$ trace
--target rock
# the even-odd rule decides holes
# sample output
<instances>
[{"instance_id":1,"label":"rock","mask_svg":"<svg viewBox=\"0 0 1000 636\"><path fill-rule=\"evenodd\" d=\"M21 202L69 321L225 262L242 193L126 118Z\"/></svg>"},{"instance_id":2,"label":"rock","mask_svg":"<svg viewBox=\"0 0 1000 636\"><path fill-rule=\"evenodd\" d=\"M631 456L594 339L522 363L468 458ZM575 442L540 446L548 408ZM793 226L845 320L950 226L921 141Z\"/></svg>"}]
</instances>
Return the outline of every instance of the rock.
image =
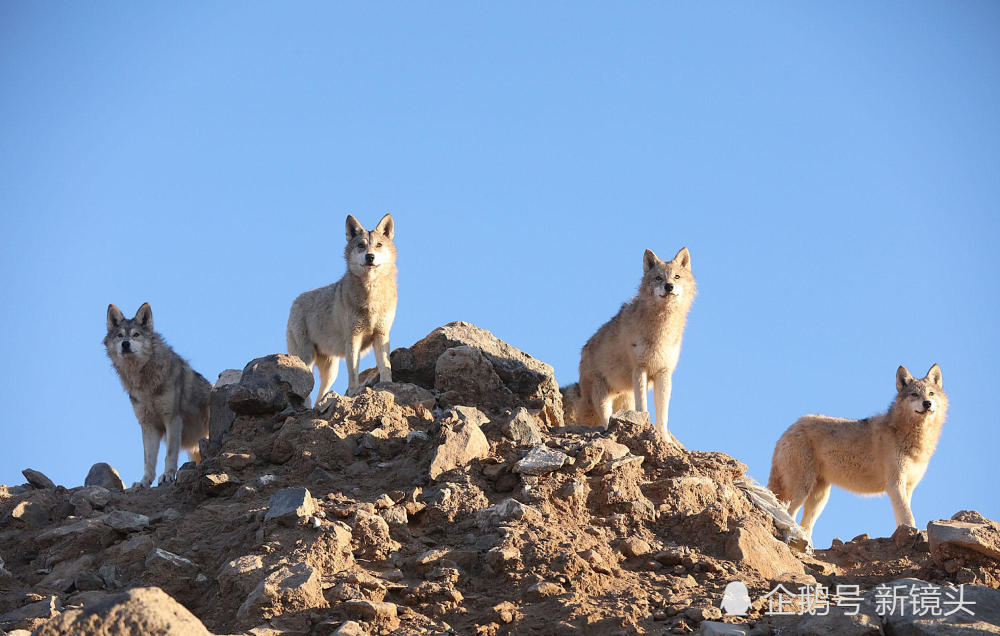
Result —
<instances>
[{"instance_id":1,"label":"rock","mask_svg":"<svg viewBox=\"0 0 1000 636\"><path fill-rule=\"evenodd\" d=\"M256 415L277 413L289 407L300 408L308 401L314 384L313 372L296 356L284 354L272 354L251 361L245 367L238 386L229 398L228 404L230 409L237 414Z\"/></svg>"},{"instance_id":2,"label":"rock","mask_svg":"<svg viewBox=\"0 0 1000 636\"><path fill-rule=\"evenodd\" d=\"M109 490L101 486L85 486L74 490L69 497L69 502L74 505L85 503L95 509L102 509L111 501L111 494Z\"/></svg>"},{"instance_id":3,"label":"rock","mask_svg":"<svg viewBox=\"0 0 1000 636\"><path fill-rule=\"evenodd\" d=\"M1000 590L993 589L978 585L965 585L962 589L942 586L912 578L907 578L880 584L883 590L901 589L908 605L914 589L919 590L933 601L937 599L942 616L933 616L926 613L922 616L912 611L888 612L884 606L881 613L885 624L885 633L900 636L966 635L977 634L1000 634ZM864 596L865 608L869 611L879 612L879 584Z\"/></svg>"},{"instance_id":4,"label":"rock","mask_svg":"<svg viewBox=\"0 0 1000 636\"><path fill-rule=\"evenodd\" d=\"M396 506L391 508L387 509L380 513L390 526L406 526L408 523L408 515L405 507L401 506Z\"/></svg>"},{"instance_id":5,"label":"rock","mask_svg":"<svg viewBox=\"0 0 1000 636\"><path fill-rule=\"evenodd\" d=\"M932 521L928 523L927 532L931 555L939 564L949 558L969 556L987 557L994 560L1000 560L1000 525L985 518L985 523L976 521L970 522L966 521L944 520Z\"/></svg>"},{"instance_id":6,"label":"rock","mask_svg":"<svg viewBox=\"0 0 1000 636\"><path fill-rule=\"evenodd\" d=\"M55 488L54 482L41 472L28 468L21 470L23 475L30 485L40 489Z\"/></svg>"},{"instance_id":7,"label":"rock","mask_svg":"<svg viewBox=\"0 0 1000 636\"><path fill-rule=\"evenodd\" d=\"M242 377L243 371L236 369L226 369L220 372L216 381L213 385L213 388L217 388L240 383Z\"/></svg>"},{"instance_id":8,"label":"rock","mask_svg":"<svg viewBox=\"0 0 1000 636\"><path fill-rule=\"evenodd\" d=\"M690 607L685 610L683 614L693 621L698 622L713 619L717 619L722 617L722 612L718 608L711 606L705 607Z\"/></svg>"},{"instance_id":9,"label":"rock","mask_svg":"<svg viewBox=\"0 0 1000 636\"><path fill-rule=\"evenodd\" d=\"M442 424L442 433L443 441L439 444L431 461L429 470L431 479L436 479L446 472L465 465L472 460L486 458L489 453L489 443L477 422L467 414L471 411L477 413L479 417L485 419L476 409L454 409L447 412Z\"/></svg>"},{"instance_id":10,"label":"rock","mask_svg":"<svg viewBox=\"0 0 1000 636\"><path fill-rule=\"evenodd\" d=\"M19 501L0 521L0 527L8 525L12 525L36 529L44 527L50 523L50 516L48 511L40 504L33 501Z\"/></svg>"},{"instance_id":11,"label":"rock","mask_svg":"<svg viewBox=\"0 0 1000 636\"><path fill-rule=\"evenodd\" d=\"M745 626L731 624L708 620L700 623L698 634L701 636L737 636L749 634L749 628Z\"/></svg>"},{"instance_id":12,"label":"rock","mask_svg":"<svg viewBox=\"0 0 1000 636\"><path fill-rule=\"evenodd\" d=\"M217 577L219 582L220 590L223 595L237 595L245 598L256 587L263 575L263 560L260 555L250 554L231 560L220 568Z\"/></svg>"},{"instance_id":13,"label":"rock","mask_svg":"<svg viewBox=\"0 0 1000 636\"><path fill-rule=\"evenodd\" d=\"M117 510L108 514L106 521L108 525L118 531L127 533L134 532L138 532L149 527L150 521L148 517L144 515L127 511Z\"/></svg>"},{"instance_id":14,"label":"rock","mask_svg":"<svg viewBox=\"0 0 1000 636\"><path fill-rule=\"evenodd\" d=\"M124 491L124 485L118 472L108 464L103 462L100 462L93 465L90 469L84 481L84 486L99 486L111 491Z\"/></svg>"},{"instance_id":15,"label":"rock","mask_svg":"<svg viewBox=\"0 0 1000 636\"><path fill-rule=\"evenodd\" d=\"M626 557L633 558L644 556L651 552L651 548L647 542L635 537L629 537L621 542L619 548Z\"/></svg>"},{"instance_id":16,"label":"rock","mask_svg":"<svg viewBox=\"0 0 1000 636\"><path fill-rule=\"evenodd\" d=\"M91 570L82 570L74 577L73 582L75 589L79 591L91 591L104 589L105 583L103 579L99 574Z\"/></svg>"},{"instance_id":17,"label":"rock","mask_svg":"<svg viewBox=\"0 0 1000 636\"><path fill-rule=\"evenodd\" d=\"M543 581L530 586L525 593L525 599L531 602L541 601L551 597L557 596L565 592L563 587L554 583Z\"/></svg>"},{"instance_id":18,"label":"rock","mask_svg":"<svg viewBox=\"0 0 1000 636\"><path fill-rule=\"evenodd\" d=\"M361 556L371 559L383 559L399 548L400 544L391 538L389 527L386 521L382 516L361 511L357 512L352 537L356 550Z\"/></svg>"},{"instance_id":19,"label":"rock","mask_svg":"<svg viewBox=\"0 0 1000 636\"><path fill-rule=\"evenodd\" d=\"M209 438L211 442L219 444L226 438L236 417L236 413L230 408L229 403L242 389L238 383L227 383L223 385L217 385L211 389L209 400L210 407L209 428Z\"/></svg>"},{"instance_id":20,"label":"rock","mask_svg":"<svg viewBox=\"0 0 1000 636\"><path fill-rule=\"evenodd\" d=\"M307 489L303 487L295 487L282 489L274 493L270 499L268 510L265 516L264 521L275 520L284 525L291 526L298 524L305 524L316 511L316 505L314 500Z\"/></svg>"},{"instance_id":21,"label":"rock","mask_svg":"<svg viewBox=\"0 0 1000 636\"><path fill-rule=\"evenodd\" d=\"M542 438L539 429L535 422L535 419L528 410L523 407L518 407L503 428L505 435L518 445L522 445L533 446L542 443Z\"/></svg>"},{"instance_id":22,"label":"rock","mask_svg":"<svg viewBox=\"0 0 1000 636\"><path fill-rule=\"evenodd\" d=\"M531 449L528 454L516 463L513 467L513 472L536 476L550 473L560 468L570 459L568 455L558 450L548 448L544 444L539 444Z\"/></svg>"},{"instance_id":23,"label":"rock","mask_svg":"<svg viewBox=\"0 0 1000 636\"><path fill-rule=\"evenodd\" d=\"M480 350L470 346L464 345L445 350L438 358L435 367L435 380L434 387L441 395L441 402L445 405L471 405L479 403L484 395L494 395L502 392L506 389L490 362Z\"/></svg>"},{"instance_id":24,"label":"rock","mask_svg":"<svg viewBox=\"0 0 1000 636\"><path fill-rule=\"evenodd\" d=\"M217 497L225 497L234 493L242 482L236 477L227 473L209 473L201 476L198 482L198 487L201 492L207 495Z\"/></svg>"},{"instance_id":25,"label":"rock","mask_svg":"<svg viewBox=\"0 0 1000 636\"><path fill-rule=\"evenodd\" d=\"M159 569L171 576L182 574L188 577L193 577L198 569L197 564L186 558L160 548L154 548L147 556L145 562L147 569Z\"/></svg>"},{"instance_id":26,"label":"rock","mask_svg":"<svg viewBox=\"0 0 1000 636\"><path fill-rule=\"evenodd\" d=\"M362 629L358 622L351 620L342 623L330 636L366 636L366 633Z\"/></svg>"},{"instance_id":27,"label":"rock","mask_svg":"<svg viewBox=\"0 0 1000 636\"><path fill-rule=\"evenodd\" d=\"M726 557L743 565L755 568L764 578L773 579L790 574L805 574L802 563L794 556L787 545L777 540L761 526L753 524L738 528L731 532L726 544Z\"/></svg>"},{"instance_id":28,"label":"rock","mask_svg":"<svg viewBox=\"0 0 1000 636\"><path fill-rule=\"evenodd\" d=\"M466 322L453 322L436 329L411 347L397 349L390 355L395 382L410 382L430 390L436 387L438 359L449 349L466 346L478 350L489 363L501 384L500 390L489 393L463 396L469 400L462 403L498 413L521 406L533 410L541 409L541 416L549 426L562 426L562 401L552 367L498 339L489 332ZM461 390L460 386L450 378L443 381L448 390ZM464 356L464 362L471 361L472 356ZM452 366L462 360L451 360Z\"/></svg>"},{"instance_id":29,"label":"rock","mask_svg":"<svg viewBox=\"0 0 1000 636\"><path fill-rule=\"evenodd\" d=\"M809 547L809 541L803 530L770 490L758 484L748 477L744 476L737 479L735 484L744 493L754 506L772 518L775 524L784 534L783 540L794 550L800 553L805 553Z\"/></svg>"},{"instance_id":30,"label":"rock","mask_svg":"<svg viewBox=\"0 0 1000 636\"><path fill-rule=\"evenodd\" d=\"M70 634L77 636L106 636L122 634L141 634L145 636L212 636L203 624L191 612L160 589L155 587L132 589L81 609L69 609L33 632L37 636L64 636Z\"/></svg>"},{"instance_id":31,"label":"rock","mask_svg":"<svg viewBox=\"0 0 1000 636\"><path fill-rule=\"evenodd\" d=\"M537 510L514 499L508 498L493 506L485 507L476 512L476 525L485 532L506 522L524 519L529 522L541 520L541 515Z\"/></svg>"},{"instance_id":32,"label":"rock","mask_svg":"<svg viewBox=\"0 0 1000 636\"><path fill-rule=\"evenodd\" d=\"M237 611L237 617L246 624L256 624L261 617L267 619L287 613L313 608L324 608L329 606L323 596L319 570L307 563L301 562L289 567L284 565L266 577L257 585Z\"/></svg>"},{"instance_id":33,"label":"rock","mask_svg":"<svg viewBox=\"0 0 1000 636\"><path fill-rule=\"evenodd\" d=\"M433 410L436 405L436 399L434 393L427 389L412 383L404 382L379 382L370 387L377 391L387 391L393 395L396 404L415 407L419 406L428 410Z\"/></svg>"},{"instance_id":34,"label":"rock","mask_svg":"<svg viewBox=\"0 0 1000 636\"><path fill-rule=\"evenodd\" d=\"M40 619L48 619L56 614L57 596L49 596L42 600L30 603L1 615L0 616L0 629L8 629L31 628Z\"/></svg>"},{"instance_id":35,"label":"rock","mask_svg":"<svg viewBox=\"0 0 1000 636\"><path fill-rule=\"evenodd\" d=\"M394 603L363 600L350 600L343 603L343 607L348 615L374 624L381 629L395 629L400 625L397 616L397 607Z\"/></svg>"}]
</instances>

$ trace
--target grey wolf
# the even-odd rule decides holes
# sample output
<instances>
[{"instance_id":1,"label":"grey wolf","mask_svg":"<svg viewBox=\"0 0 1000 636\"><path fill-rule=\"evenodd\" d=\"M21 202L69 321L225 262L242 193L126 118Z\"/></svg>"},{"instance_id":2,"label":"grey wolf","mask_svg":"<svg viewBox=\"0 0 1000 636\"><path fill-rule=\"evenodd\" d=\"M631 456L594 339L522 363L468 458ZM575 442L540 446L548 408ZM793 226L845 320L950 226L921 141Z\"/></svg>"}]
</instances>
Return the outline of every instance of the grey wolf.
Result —
<instances>
[{"instance_id":1,"label":"grey wolf","mask_svg":"<svg viewBox=\"0 0 1000 636\"><path fill-rule=\"evenodd\" d=\"M814 523L827 502L832 483L859 494L889 494L897 525L915 526L911 505L913 491L923 476L936 446L947 413L948 399L942 388L941 370L935 363L923 379L914 379L903 365L896 372L897 394L886 413L859 420L843 419L820 415L806 415L795 422L779 439L774 452L768 486L782 502L786 503L793 518L804 504L801 526L810 540Z\"/></svg>"},{"instance_id":2,"label":"grey wolf","mask_svg":"<svg viewBox=\"0 0 1000 636\"><path fill-rule=\"evenodd\" d=\"M647 398L649 382L653 383L656 426L666 440L673 441L667 430L668 413L672 376L678 362L685 323L697 291L689 252L684 246L671 261L661 261L652 250L645 250L643 257L643 274L637 295L623 305L618 313L592 336L583 347L579 369L579 384L563 388L565 418L578 424L606 427L613 411L624 408L648 411Z\"/></svg>"},{"instance_id":3,"label":"grey wolf","mask_svg":"<svg viewBox=\"0 0 1000 636\"><path fill-rule=\"evenodd\" d=\"M360 357L370 348L374 349L380 381L391 381L389 333L395 316L397 302L396 267L396 248L394 244L394 223L391 215L385 214L373 231L368 231L350 214L346 220L346 245L344 254L348 270L340 280L330 285L305 292L297 297L291 306L286 333L288 353L299 357L308 367L318 366L320 379L317 401L330 389L336 379L339 359L345 359L348 372L347 395L355 395L360 389L358 365Z\"/></svg>"},{"instance_id":4,"label":"grey wolf","mask_svg":"<svg viewBox=\"0 0 1000 636\"><path fill-rule=\"evenodd\" d=\"M131 402L141 428L144 454L144 475L133 487L148 487L154 479L160 441L165 438L166 452L163 472L159 479L158 484L171 483L176 475L179 450L183 447L194 461L200 461L198 441L208 435L210 384L173 350L153 328L153 318L150 305L144 302L133 319L126 319L115 304L107 306L107 333L103 341L108 355Z\"/></svg>"}]
</instances>

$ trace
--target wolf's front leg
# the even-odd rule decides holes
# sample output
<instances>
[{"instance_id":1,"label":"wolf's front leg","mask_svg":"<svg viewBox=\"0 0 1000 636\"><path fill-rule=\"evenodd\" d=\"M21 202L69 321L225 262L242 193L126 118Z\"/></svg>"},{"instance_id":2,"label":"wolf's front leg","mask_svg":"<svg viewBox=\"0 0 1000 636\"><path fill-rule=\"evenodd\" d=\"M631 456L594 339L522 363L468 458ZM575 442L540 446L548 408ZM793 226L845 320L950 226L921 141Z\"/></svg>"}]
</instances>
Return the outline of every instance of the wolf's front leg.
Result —
<instances>
[{"instance_id":1,"label":"wolf's front leg","mask_svg":"<svg viewBox=\"0 0 1000 636\"><path fill-rule=\"evenodd\" d=\"M154 425L140 423L142 436L144 459L144 474L140 481L133 484L132 488L143 488L151 485L155 477L156 462L160 443L162 436Z\"/></svg>"},{"instance_id":2,"label":"wolf's front leg","mask_svg":"<svg viewBox=\"0 0 1000 636\"><path fill-rule=\"evenodd\" d=\"M637 367L633 371L633 376L634 400L635 409L639 411L648 412L647 396L648 392L647 377L646 371Z\"/></svg>"},{"instance_id":3,"label":"wolf's front leg","mask_svg":"<svg viewBox=\"0 0 1000 636\"><path fill-rule=\"evenodd\" d=\"M347 396L354 396L360 391L359 373L359 360L362 341L362 334L358 333L351 333L346 348L346 356L345 360L348 372L348 379Z\"/></svg>"},{"instance_id":4,"label":"wolf's front leg","mask_svg":"<svg viewBox=\"0 0 1000 636\"><path fill-rule=\"evenodd\" d=\"M671 371L668 369L658 372L654 379L654 399L656 427L666 441L672 443L672 441L667 431L668 415L668 411L671 392Z\"/></svg>"},{"instance_id":5,"label":"wolf's front leg","mask_svg":"<svg viewBox=\"0 0 1000 636\"><path fill-rule=\"evenodd\" d=\"M904 525L915 526L915 520L907 500L905 493L906 489L902 475L892 475L886 488L886 492L889 497L893 507L894 515L897 525Z\"/></svg>"},{"instance_id":6,"label":"wolf's front leg","mask_svg":"<svg viewBox=\"0 0 1000 636\"><path fill-rule=\"evenodd\" d=\"M183 427L183 418L178 414L171 419L167 424L166 429L166 449L164 471L157 482L161 485L175 482L181 440Z\"/></svg>"},{"instance_id":7,"label":"wolf's front leg","mask_svg":"<svg viewBox=\"0 0 1000 636\"><path fill-rule=\"evenodd\" d=\"M376 359L376 364L378 369L380 382L392 382L391 371L389 333L374 333L373 347Z\"/></svg>"}]
</instances>

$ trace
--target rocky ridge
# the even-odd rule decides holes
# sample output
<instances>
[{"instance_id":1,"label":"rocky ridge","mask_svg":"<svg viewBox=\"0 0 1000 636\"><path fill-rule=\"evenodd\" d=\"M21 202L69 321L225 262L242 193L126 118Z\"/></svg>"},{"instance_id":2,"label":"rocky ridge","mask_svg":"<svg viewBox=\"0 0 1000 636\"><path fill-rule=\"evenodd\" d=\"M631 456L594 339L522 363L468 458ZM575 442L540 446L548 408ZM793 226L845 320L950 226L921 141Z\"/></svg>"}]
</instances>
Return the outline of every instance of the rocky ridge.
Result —
<instances>
[{"instance_id":1,"label":"rocky ridge","mask_svg":"<svg viewBox=\"0 0 1000 636\"><path fill-rule=\"evenodd\" d=\"M684 450L660 440L644 413L617 412L606 432L563 423L561 398L550 367L468 323L449 323L412 346L392 352L394 383L376 383L374 373L363 375L369 386L353 399L329 393L313 410L302 407L313 386L312 374L295 358L280 354L255 359L242 372L226 371L213 388L211 438L202 442L203 463L183 465L173 486L124 491L117 473L107 464L96 465L82 487L59 487L37 470L25 470L25 486L0 486L0 635L143 634L569 634L689 633L836 634L1000 633L1000 525L969 510L929 524L927 530L902 527L890 538L859 537L807 555L796 526L748 476L746 466L725 454ZM923 582L945 587L963 584L976 613L895 617L879 611L879 586L912 587ZM859 614L845 617L840 607L785 616L769 613L780 594L767 596L778 586L793 591L857 586ZM744 582L753 600L743 616L723 616L723 591L733 581Z\"/></svg>"}]
</instances>

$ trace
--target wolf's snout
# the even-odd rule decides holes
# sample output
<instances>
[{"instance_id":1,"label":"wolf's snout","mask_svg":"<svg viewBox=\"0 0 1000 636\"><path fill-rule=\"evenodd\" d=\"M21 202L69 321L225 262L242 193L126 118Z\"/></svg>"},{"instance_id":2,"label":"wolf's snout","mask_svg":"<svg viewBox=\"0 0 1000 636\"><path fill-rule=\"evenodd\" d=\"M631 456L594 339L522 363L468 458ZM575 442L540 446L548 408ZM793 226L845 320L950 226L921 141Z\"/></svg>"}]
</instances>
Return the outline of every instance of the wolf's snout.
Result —
<instances>
[{"instance_id":1,"label":"wolf's snout","mask_svg":"<svg viewBox=\"0 0 1000 636\"><path fill-rule=\"evenodd\" d=\"M121 349L123 353L126 352L130 352L131 348L130 341L126 340L123 340L121 344Z\"/></svg>"},{"instance_id":2,"label":"wolf's snout","mask_svg":"<svg viewBox=\"0 0 1000 636\"><path fill-rule=\"evenodd\" d=\"M933 403L929 400L924 400L922 404L925 410L926 409L930 409L933 405Z\"/></svg>"},{"instance_id":3,"label":"wolf's snout","mask_svg":"<svg viewBox=\"0 0 1000 636\"><path fill-rule=\"evenodd\" d=\"M366 264L370 264L368 265L374 264L375 259L375 255L372 253L366 253L365 258Z\"/></svg>"},{"instance_id":4,"label":"wolf's snout","mask_svg":"<svg viewBox=\"0 0 1000 636\"><path fill-rule=\"evenodd\" d=\"M668 293L672 292L675 286L671 283L666 283L664 287L665 287L665 291Z\"/></svg>"}]
</instances>

